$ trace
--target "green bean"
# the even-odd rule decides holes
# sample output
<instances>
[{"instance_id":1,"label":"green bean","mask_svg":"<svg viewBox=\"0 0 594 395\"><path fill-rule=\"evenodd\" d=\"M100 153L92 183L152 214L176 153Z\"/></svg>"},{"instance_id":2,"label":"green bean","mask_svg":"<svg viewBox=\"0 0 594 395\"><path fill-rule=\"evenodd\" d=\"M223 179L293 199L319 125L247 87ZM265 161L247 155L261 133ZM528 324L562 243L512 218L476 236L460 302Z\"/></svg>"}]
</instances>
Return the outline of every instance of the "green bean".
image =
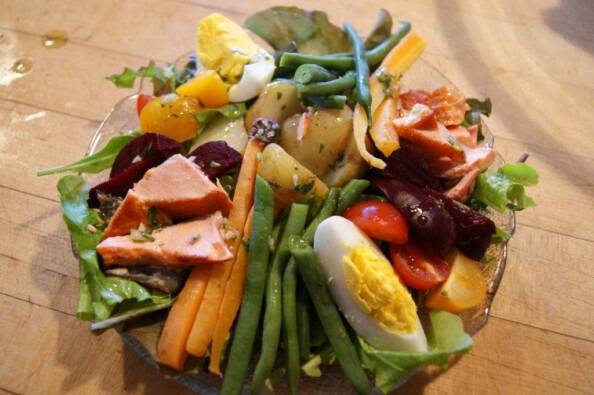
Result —
<instances>
[{"instance_id":1,"label":"green bean","mask_svg":"<svg viewBox=\"0 0 594 395\"><path fill-rule=\"evenodd\" d=\"M287 365L288 391L289 395L294 395L298 393L298 389L300 373L300 339L298 335L298 330L301 326L300 322L298 326L298 306L296 302L297 274L297 269L295 261L291 258L285 269L283 280L283 320L285 332L285 341Z\"/></svg>"},{"instance_id":2,"label":"green bean","mask_svg":"<svg viewBox=\"0 0 594 395\"><path fill-rule=\"evenodd\" d=\"M312 83L317 82L329 81L338 78L335 74L327 70L320 65L312 64L304 64L299 66L295 72L293 79L298 82L302 84L308 84Z\"/></svg>"},{"instance_id":3,"label":"green bean","mask_svg":"<svg viewBox=\"0 0 594 395\"><path fill-rule=\"evenodd\" d=\"M370 185L370 181L363 179L354 179L349 181L345 187L341 190L335 214L340 215L350 206L356 202L359 198L364 190Z\"/></svg>"},{"instance_id":4,"label":"green bean","mask_svg":"<svg viewBox=\"0 0 594 395\"><path fill-rule=\"evenodd\" d=\"M268 279L266 293L266 307L264 315L262 338L262 349L255 370L253 377L250 391L254 394L260 393L275 363L281 333L282 319L282 286L284 267L287 260L290 256L290 253L288 244L290 235L301 235L307 218L308 206L303 204L292 204L288 217L273 258Z\"/></svg>"},{"instance_id":5,"label":"green bean","mask_svg":"<svg viewBox=\"0 0 594 395\"><path fill-rule=\"evenodd\" d=\"M308 305L308 296L305 289L302 285L297 292L297 317L298 329L299 351L300 356L302 360L306 360L309 358L311 349L309 312Z\"/></svg>"},{"instance_id":6,"label":"green bean","mask_svg":"<svg viewBox=\"0 0 594 395\"><path fill-rule=\"evenodd\" d=\"M353 69L354 63L352 56L333 57L326 55L314 55L299 53L284 53L281 57L279 63L281 67L297 68L303 64L316 64L329 69L340 71L347 71Z\"/></svg>"},{"instance_id":7,"label":"green bean","mask_svg":"<svg viewBox=\"0 0 594 395\"><path fill-rule=\"evenodd\" d=\"M279 66L296 69L303 64L316 64L329 69L341 71L352 70L355 66L355 62L353 58L353 53L340 53L325 55L314 55L299 53L286 52L281 55ZM368 62L371 67L377 66L394 46L398 44L402 39L411 29L411 23L404 20L390 37L374 48L366 52L366 57Z\"/></svg>"},{"instance_id":8,"label":"green bean","mask_svg":"<svg viewBox=\"0 0 594 395\"><path fill-rule=\"evenodd\" d=\"M256 180L252 231L249 243L250 249L246 279L246 284L241 309L233 338L224 380L221 392L222 395L237 395L241 393L247 374L260 317L262 302L266 284L267 270L270 251L269 242L273 226L274 206L274 193L269 184L258 175Z\"/></svg>"},{"instance_id":9,"label":"green bean","mask_svg":"<svg viewBox=\"0 0 594 395\"><path fill-rule=\"evenodd\" d=\"M353 26L346 22L343 26L350 40L354 50L354 57L356 73L356 97L359 104L363 106L367 115L368 122L371 124L371 109L370 111L371 95L369 85L369 77L370 73L369 66L367 62L366 54L364 44Z\"/></svg>"},{"instance_id":10,"label":"green bean","mask_svg":"<svg viewBox=\"0 0 594 395\"><path fill-rule=\"evenodd\" d=\"M373 67L379 64L393 47L397 45L402 39L405 36L410 32L411 28L411 23L408 21L403 21L396 29L394 33L384 41L373 49L366 52L366 56L368 64Z\"/></svg>"},{"instance_id":11,"label":"green bean","mask_svg":"<svg viewBox=\"0 0 594 395\"><path fill-rule=\"evenodd\" d=\"M290 241L290 251L297 264L299 272L305 283L323 327L346 377L351 383L357 392L363 394L367 394L371 391L369 380L363 369L356 350L343 323L342 319L334 303L328 293L326 278L311 246L304 239L293 236Z\"/></svg>"},{"instance_id":12,"label":"green bean","mask_svg":"<svg viewBox=\"0 0 594 395\"><path fill-rule=\"evenodd\" d=\"M324 220L334 214L338 201L338 197L340 193L340 189L336 188L331 188L327 195L323 205L316 217L313 219L307 227L303 235L303 238L307 244L312 244L315 232L319 224Z\"/></svg>"},{"instance_id":13,"label":"green bean","mask_svg":"<svg viewBox=\"0 0 594 395\"><path fill-rule=\"evenodd\" d=\"M343 76L331 81L315 83L307 85L298 85L298 91L299 97L316 96L325 96L342 93L356 85L356 74L350 70Z\"/></svg>"},{"instance_id":14,"label":"green bean","mask_svg":"<svg viewBox=\"0 0 594 395\"><path fill-rule=\"evenodd\" d=\"M339 109L343 109L346 104L347 98L345 95L330 95L328 96L313 96L305 97L303 101L306 105L324 108Z\"/></svg>"}]
</instances>

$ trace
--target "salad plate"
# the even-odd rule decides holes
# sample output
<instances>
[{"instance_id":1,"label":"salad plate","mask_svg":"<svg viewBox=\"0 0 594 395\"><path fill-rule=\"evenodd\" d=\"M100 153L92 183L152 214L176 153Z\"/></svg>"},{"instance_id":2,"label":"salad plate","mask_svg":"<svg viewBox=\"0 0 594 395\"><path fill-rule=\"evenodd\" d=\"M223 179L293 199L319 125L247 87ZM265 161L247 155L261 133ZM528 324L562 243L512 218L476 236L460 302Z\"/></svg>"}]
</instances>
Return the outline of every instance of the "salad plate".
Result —
<instances>
[{"instance_id":1,"label":"salad plate","mask_svg":"<svg viewBox=\"0 0 594 395\"><path fill-rule=\"evenodd\" d=\"M277 393L391 392L415 376L424 383L431 380L472 348L472 337L486 325L506 267L508 243L515 230L516 212L535 205L524 189L538 183L538 173L525 162L527 154L515 163L506 162L496 151L496 141L485 120L491 113L491 101L465 97L439 69L420 57L427 44L406 20L394 27L391 15L383 9L364 41L351 24L332 25L325 13L290 7L274 7L249 16L243 28L221 14L211 14L198 21L197 48L162 67L153 63L106 77L117 86L135 91L117 102L103 120L89 142L85 157L75 163L39 170L38 175L72 172L58 180L58 191L74 253L80 264L77 318L91 322L91 331L116 330L124 342L164 375L201 394ZM270 46L257 45L252 33Z\"/></svg>"},{"instance_id":2,"label":"salad plate","mask_svg":"<svg viewBox=\"0 0 594 395\"><path fill-rule=\"evenodd\" d=\"M157 312L153 318L143 317L134 322L121 325L116 328L123 341L155 368L162 370L188 388L202 394L216 394L221 384L221 380L195 367L194 371L181 374L158 364L154 358L157 339L165 314ZM465 331L472 336L487 324L491 307L504 274L507 260L508 248L507 242L500 244L492 244L487 251L482 270L488 284L487 298L480 304L459 314L463 321ZM112 137L138 128L138 120L136 110L138 95L149 91L146 86L148 81L141 78L137 92L121 99L109 112L92 137L87 150L87 155L92 155ZM404 91L409 87L428 90L440 86L456 86L434 66L421 58L413 66L401 80ZM305 393L324 394L342 387L346 392L350 390L349 384L345 381L339 368L335 366L326 373L322 381L305 377L303 385ZM488 210L487 216L492 219L498 227L513 235L515 228L515 212L510 210L501 213L494 210ZM495 148L495 139L485 120L481 118L481 128L484 139L478 144ZM193 53L187 52L179 57L173 64L180 68ZM497 157L489 169L495 171L505 162L498 153ZM97 182L106 178L106 173L101 173L94 176ZM419 314L427 313L421 310Z\"/></svg>"}]
</instances>

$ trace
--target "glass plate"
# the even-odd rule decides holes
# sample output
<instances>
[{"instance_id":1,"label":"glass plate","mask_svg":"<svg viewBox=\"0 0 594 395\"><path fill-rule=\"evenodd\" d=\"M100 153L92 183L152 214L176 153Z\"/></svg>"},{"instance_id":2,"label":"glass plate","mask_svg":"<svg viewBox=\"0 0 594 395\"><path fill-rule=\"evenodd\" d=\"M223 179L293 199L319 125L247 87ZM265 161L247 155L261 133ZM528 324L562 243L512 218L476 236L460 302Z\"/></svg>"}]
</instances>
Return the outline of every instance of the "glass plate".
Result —
<instances>
[{"instance_id":1,"label":"glass plate","mask_svg":"<svg viewBox=\"0 0 594 395\"><path fill-rule=\"evenodd\" d=\"M174 378L190 389L206 395L216 394L221 384L221 379L200 369L202 361L197 359L189 359L187 372L179 373L157 364L154 359L156 343L163 320L166 316L166 312L157 312L150 316L117 329L124 341L151 364L159 369L166 375ZM488 282L488 296L482 304L460 314L467 332L473 336L487 323L492 303L504 273L508 249L507 244L489 246L486 257L489 264L482 264L482 270ZM89 145L87 155L93 154L112 137L138 128L136 105L138 94L149 89L141 83L138 92L120 100L109 113L98 128ZM404 90L409 88L431 90L443 85L456 86L437 69L421 58L407 73L402 80ZM352 392L350 385L346 382L340 369L335 365L326 369L321 380L302 376L301 389L303 393L314 394L325 394L339 391ZM513 235L515 228L515 214L511 211L501 213L490 211L488 215L498 227ZM479 145L493 147L494 138L487 125L483 121L482 131L485 138ZM107 178L107 172L92 176L90 180L93 184ZM498 156L490 169L495 170L504 163L503 157ZM189 53L181 56L174 64L182 66L188 58ZM423 368L429 381L434 375L434 369ZM276 389L282 393L287 392L282 381ZM421 306L419 313L422 318L427 314Z\"/></svg>"}]
</instances>

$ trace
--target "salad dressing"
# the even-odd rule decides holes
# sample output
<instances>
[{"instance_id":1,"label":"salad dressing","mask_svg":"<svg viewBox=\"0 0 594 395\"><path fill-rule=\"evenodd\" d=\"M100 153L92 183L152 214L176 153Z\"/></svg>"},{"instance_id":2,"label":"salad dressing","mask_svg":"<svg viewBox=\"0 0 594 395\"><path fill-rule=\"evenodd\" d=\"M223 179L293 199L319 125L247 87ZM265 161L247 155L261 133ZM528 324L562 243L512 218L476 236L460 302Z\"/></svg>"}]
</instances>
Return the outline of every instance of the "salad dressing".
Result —
<instances>
[{"instance_id":1,"label":"salad dressing","mask_svg":"<svg viewBox=\"0 0 594 395\"><path fill-rule=\"evenodd\" d=\"M59 48L63 46L68 42L69 38L68 33L64 31L60 30L52 30L45 33L42 37L42 42L43 46L50 49L54 49Z\"/></svg>"},{"instance_id":2,"label":"salad dressing","mask_svg":"<svg viewBox=\"0 0 594 395\"><path fill-rule=\"evenodd\" d=\"M33 63L30 59L26 58L22 58L17 60L12 64L11 71L18 74L25 74L32 70L33 64Z\"/></svg>"}]
</instances>

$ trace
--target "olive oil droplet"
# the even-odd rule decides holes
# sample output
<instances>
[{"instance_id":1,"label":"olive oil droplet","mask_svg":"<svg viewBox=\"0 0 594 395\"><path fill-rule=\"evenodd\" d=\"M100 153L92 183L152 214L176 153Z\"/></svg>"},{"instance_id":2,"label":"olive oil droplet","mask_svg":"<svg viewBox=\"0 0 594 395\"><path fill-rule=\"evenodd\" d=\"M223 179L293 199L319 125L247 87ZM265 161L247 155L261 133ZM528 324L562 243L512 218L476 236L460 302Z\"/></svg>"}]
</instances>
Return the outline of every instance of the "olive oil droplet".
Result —
<instances>
[{"instance_id":1,"label":"olive oil droplet","mask_svg":"<svg viewBox=\"0 0 594 395\"><path fill-rule=\"evenodd\" d=\"M33 64L31 60L29 59L23 58L14 62L14 63L11 68L11 72L12 71L19 74L24 74L28 72L32 69Z\"/></svg>"},{"instance_id":2,"label":"olive oil droplet","mask_svg":"<svg viewBox=\"0 0 594 395\"><path fill-rule=\"evenodd\" d=\"M67 33L65 31L57 30L53 30L48 32L43 35L43 45L44 47L53 49L61 47L67 43L69 38Z\"/></svg>"}]
</instances>

